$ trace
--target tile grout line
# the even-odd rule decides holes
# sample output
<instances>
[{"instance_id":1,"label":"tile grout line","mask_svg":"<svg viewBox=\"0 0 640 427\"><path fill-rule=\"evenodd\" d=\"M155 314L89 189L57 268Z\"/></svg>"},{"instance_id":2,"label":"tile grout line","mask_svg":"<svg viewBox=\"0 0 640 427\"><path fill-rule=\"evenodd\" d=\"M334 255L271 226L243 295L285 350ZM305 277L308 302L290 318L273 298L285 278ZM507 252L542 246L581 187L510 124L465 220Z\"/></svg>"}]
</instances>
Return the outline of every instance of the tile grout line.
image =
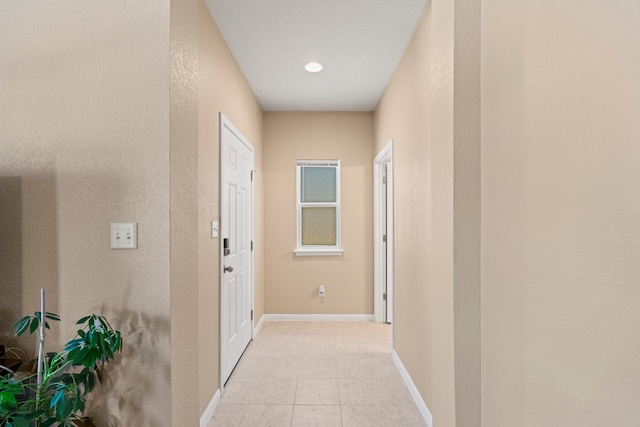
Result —
<instances>
[{"instance_id":1,"label":"tile grout line","mask_svg":"<svg viewBox=\"0 0 640 427\"><path fill-rule=\"evenodd\" d=\"M293 422L294 412L295 414L296 400L297 390L298 386L299 376L299 370L298 373L296 377L296 386L294 390L293 401L291 417L289 425L292 426Z\"/></svg>"}]
</instances>

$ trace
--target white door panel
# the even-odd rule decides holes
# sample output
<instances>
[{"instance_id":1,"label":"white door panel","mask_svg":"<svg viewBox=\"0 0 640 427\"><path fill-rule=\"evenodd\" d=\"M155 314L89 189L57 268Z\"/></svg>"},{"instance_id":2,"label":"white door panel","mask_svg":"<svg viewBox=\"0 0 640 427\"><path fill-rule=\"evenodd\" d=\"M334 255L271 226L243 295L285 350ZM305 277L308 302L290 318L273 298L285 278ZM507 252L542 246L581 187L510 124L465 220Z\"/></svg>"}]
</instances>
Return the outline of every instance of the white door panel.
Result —
<instances>
[{"instance_id":1,"label":"white door panel","mask_svg":"<svg viewBox=\"0 0 640 427\"><path fill-rule=\"evenodd\" d=\"M252 318L251 320L253 282L251 244L253 224L253 217L251 171L253 167L253 148L222 114L220 118L221 134L221 198L222 202L221 217L221 290L220 294L221 314L221 381L223 385L230 375L252 337Z\"/></svg>"},{"instance_id":2,"label":"white door panel","mask_svg":"<svg viewBox=\"0 0 640 427\"><path fill-rule=\"evenodd\" d=\"M394 289L394 236L393 220L394 216L393 187L393 140L378 153L373 162L374 174L373 186L374 190L374 313L376 321L392 323L394 315L393 305Z\"/></svg>"}]
</instances>

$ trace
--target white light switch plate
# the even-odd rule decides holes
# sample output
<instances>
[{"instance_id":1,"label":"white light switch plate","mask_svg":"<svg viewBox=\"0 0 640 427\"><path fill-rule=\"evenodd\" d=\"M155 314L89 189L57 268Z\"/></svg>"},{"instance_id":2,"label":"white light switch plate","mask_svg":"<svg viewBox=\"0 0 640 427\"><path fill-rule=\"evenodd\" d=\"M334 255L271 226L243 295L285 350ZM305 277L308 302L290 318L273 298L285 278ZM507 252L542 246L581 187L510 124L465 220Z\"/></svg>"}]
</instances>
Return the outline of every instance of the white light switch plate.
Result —
<instances>
[{"instance_id":1,"label":"white light switch plate","mask_svg":"<svg viewBox=\"0 0 640 427\"><path fill-rule=\"evenodd\" d=\"M110 223L110 245L111 249L137 249L137 223Z\"/></svg>"},{"instance_id":2,"label":"white light switch plate","mask_svg":"<svg viewBox=\"0 0 640 427\"><path fill-rule=\"evenodd\" d=\"M211 237L214 238L218 237L219 236L218 225L218 221L212 221L211 226Z\"/></svg>"}]
</instances>

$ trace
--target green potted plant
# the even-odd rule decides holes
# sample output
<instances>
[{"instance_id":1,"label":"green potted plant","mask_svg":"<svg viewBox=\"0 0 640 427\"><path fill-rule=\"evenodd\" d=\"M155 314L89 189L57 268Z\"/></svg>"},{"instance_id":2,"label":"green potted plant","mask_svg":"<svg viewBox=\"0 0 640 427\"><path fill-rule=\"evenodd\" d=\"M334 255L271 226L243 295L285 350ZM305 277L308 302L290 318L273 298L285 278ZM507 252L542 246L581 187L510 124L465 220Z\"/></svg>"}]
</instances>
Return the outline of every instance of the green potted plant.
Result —
<instances>
[{"instance_id":1,"label":"green potted plant","mask_svg":"<svg viewBox=\"0 0 640 427\"><path fill-rule=\"evenodd\" d=\"M44 354L44 329L49 327L47 320L60 321L60 316L42 310L18 320L12 327L18 336L28 332L37 334L39 345L38 370L24 375L0 376L0 427L29 427L35 425L41 427L57 426L70 427L93 426L91 420L81 415L85 408L86 397L93 389L97 380L101 382L102 377L101 370L122 348L122 340L120 331L114 330L103 316L92 314L79 319L76 323L79 327L75 337L67 343L61 352Z\"/></svg>"}]
</instances>

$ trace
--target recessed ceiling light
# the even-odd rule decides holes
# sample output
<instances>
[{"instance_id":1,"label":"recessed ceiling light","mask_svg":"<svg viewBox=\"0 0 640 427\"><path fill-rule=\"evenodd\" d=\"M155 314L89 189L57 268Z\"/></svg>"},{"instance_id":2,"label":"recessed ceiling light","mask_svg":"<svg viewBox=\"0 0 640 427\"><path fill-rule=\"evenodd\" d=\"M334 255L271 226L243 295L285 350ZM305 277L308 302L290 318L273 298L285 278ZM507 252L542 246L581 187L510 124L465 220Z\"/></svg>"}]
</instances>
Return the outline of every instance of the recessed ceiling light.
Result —
<instances>
[{"instance_id":1,"label":"recessed ceiling light","mask_svg":"<svg viewBox=\"0 0 640 427\"><path fill-rule=\"evenodd\" d=\"M323 67L322 66L322 65L316 62L311 62L305 65L305 69L309 72L314 73L321 71Z\"/></svg>"}]
</instances>

